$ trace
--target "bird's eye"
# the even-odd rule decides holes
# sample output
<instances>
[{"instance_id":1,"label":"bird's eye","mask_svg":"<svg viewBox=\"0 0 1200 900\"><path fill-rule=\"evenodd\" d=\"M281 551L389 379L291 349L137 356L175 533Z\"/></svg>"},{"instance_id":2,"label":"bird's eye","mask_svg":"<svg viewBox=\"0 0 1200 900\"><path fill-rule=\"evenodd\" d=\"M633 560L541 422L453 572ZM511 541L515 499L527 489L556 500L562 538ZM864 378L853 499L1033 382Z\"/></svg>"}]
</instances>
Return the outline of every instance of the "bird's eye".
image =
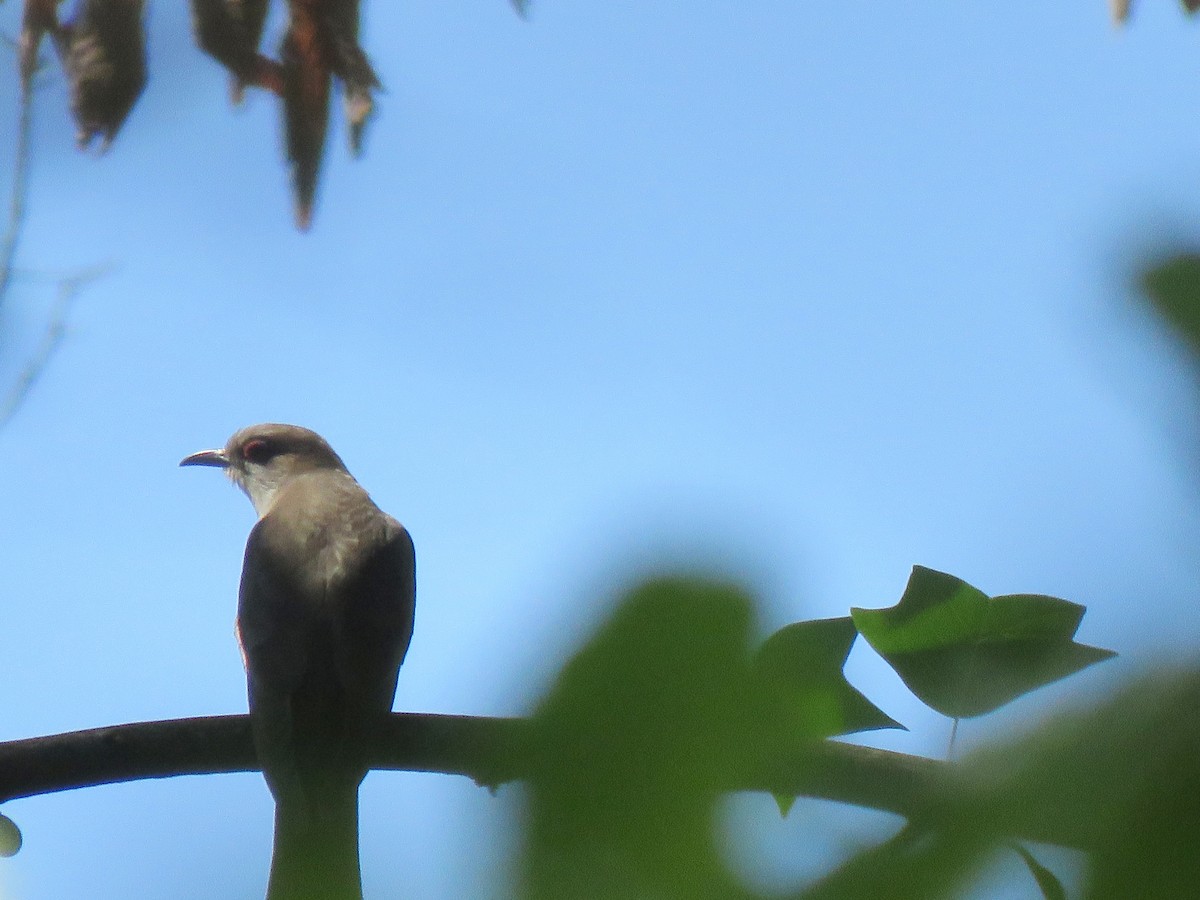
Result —
<instances>
[{"instance_id":1,"label":"bird's eye","mask_svg":"<svg viewBox=\"0 0 1200 900\"><path fill-rule=\"evenodd\" d=\"M244 446L242 451L244 459L250 462L261 463L267 461L271 455L271 449L267 441L263 439L254 439L247 442Z\"/></svg>"}]
</instances>

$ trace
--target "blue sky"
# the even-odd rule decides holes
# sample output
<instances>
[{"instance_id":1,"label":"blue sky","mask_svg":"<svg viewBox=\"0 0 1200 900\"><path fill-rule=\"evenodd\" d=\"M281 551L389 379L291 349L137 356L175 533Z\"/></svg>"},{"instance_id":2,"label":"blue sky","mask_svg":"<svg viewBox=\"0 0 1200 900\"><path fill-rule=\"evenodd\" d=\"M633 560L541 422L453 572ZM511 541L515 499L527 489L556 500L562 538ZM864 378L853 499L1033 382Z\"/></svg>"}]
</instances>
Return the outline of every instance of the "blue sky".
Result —
<instances>
[{"instance_id":1,"label":"blue sky","mask_svg":"<svg viewBox=\"0 0 1200 900\"><path fill-rule=\"evenodd\" d=\"M1053 593L1090 606L1079 638L1120 651L1122 659L965 728L965 743L1027 724L1062 699L1196 646L1198 573L1186 556L1200 535L1192 446L1196 379L1178 347L1136 313L1128 284L1140 256L1161 241L1195 239L1200 200L1199 32L1170 4L1142 4L1129 28L1115 32L1102 2L887 6L539 3L523 24L502 0L365 6L364 42L386 87L363 160L351 161L340 125L332 130L313 232L294 232L274 101L261 94L230 110L223 72L191 45L185 4L150 4L150 85L107 157L76 152L61 77L52 73L37 98L32 179L19 279L3 313L0 373L8 383L35 342L57 276L102 263L113 269L82 294L54 363L0 439L5 618L0 739L128 721L242 711L246 700L231 624L250 505L213 472L176 469L178 459L256 421L293 421L323 432L380 504L410 526L418 548L418 627L397 695L397 709L519 715L629 581L660 566L692 565L745 578L762 597L762 627L896 602L914 562L950 571L988 591ZM254 896L265 882L271 803L260 778L244 775L115 786L5 804L27 838L21 855L0 865L0 898ZM461 897L505 877L516 798L443 777L376 774L364 786L363 859L368 896ZM810 862L790 862L821 820L814 811L779 822L768 799L733 801L729 818L761 842L733 841L734 862L771 886L793 884ZM914 730L877 744L940 755L949 730L860 647L850 661L858 686ZM0 75L0 110L15 124L15 74ZM15 34L19 4L5 4L0 23ZM9 171L12 140L0 140L0 171Z\"/></svg>"}]
</instances>

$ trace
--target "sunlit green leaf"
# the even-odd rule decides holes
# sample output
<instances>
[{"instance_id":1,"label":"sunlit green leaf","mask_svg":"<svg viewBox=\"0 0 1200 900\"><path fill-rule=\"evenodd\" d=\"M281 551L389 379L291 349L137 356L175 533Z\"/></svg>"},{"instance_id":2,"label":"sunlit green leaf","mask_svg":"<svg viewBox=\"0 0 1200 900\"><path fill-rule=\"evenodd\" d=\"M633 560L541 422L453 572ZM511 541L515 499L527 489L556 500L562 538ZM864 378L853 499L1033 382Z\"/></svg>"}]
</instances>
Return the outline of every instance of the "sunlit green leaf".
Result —
<instances>
[{"instance_id":1,"label":"sunlit green leaf","mask_svg":"<svg viewBox=\"0 0 1200 900\"><path fill-rule=\"evenodd\" d=\"M1114 655L1112 652L1072 641L1086 608L1065 600L1041 595L1013 595L991 598L955 576L918 566L914 570L900 602L894 607L879 610L855 609L851 611L856 628L923 702L949 717L964 718L985 714L1023 694Z\"/></svg>"},{"instance_id":2,"label":"sunlit green leaf","mask_svg":"<svg viewBox=\"0 0 1200 900\"><path fill-rule=\"evenodd\" d=\"M755 659L756 669L779 701L776 707L784 717L788 731L797 737L820 738L866 730L903 727L873 704L844 678L843 668L857 634L850 617L796 623L779 630L764 643Z\"/></svg>"}]
</instances>

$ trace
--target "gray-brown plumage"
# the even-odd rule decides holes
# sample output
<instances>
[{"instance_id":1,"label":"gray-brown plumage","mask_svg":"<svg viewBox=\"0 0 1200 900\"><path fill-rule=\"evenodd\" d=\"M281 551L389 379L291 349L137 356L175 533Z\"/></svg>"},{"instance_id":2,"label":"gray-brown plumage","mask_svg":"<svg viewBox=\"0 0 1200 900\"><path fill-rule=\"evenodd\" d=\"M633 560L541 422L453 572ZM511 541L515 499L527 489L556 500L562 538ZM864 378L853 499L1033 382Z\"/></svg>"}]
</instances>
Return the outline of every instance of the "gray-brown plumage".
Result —
<instances>
[{"instance_id":1,"label":"gray-brown plumage","mask_svg":"<svg viewBox=\"0 0 1200 900\"><path fill-rule=\"evenodd\" d=\"M77 142L82 149L88 147L96 136L102 137L102 150L107 149L137 100L146 83L145 39L143 25L144 0L80 0L74 18L55 32L55 43L70 85L72 113L77 124Z\"/></svg>"},{"instance_id":2,"label":"gray-brown plumage","mask_svg":"<svg viewBox=\"0 0 1200 900\"><path fill-rule=\"evenodd\" d=\"M243 429L232 436L224 448L192 454L180 464L221 466L250 498L259 516L247 542L239 599L237 628L247 673L250 715L259 759L276 803L275 839L267 900L361 900L357 826L357 789L367 770L360 751L363 726L391 710L398 675L412 632L415 590L413 545L404 527L377 508L322 437L298 426L267 424Z\"/></svg>"},{"instance_id":3,"label":"gray-brown plumage","mask_svg":"<svg viewBox=\"0 0 1200 900\"><path fill-rule=\"evenodd\" d=\"M282 81L278 63L263 56L259 49L269 7L268 0L191 0L193 29L198 45L227 69L232 75L232 99L236 103L241 101L245 88L249 86L263 87L278 94L282 92Z\"/></svg>"}]
</instances>

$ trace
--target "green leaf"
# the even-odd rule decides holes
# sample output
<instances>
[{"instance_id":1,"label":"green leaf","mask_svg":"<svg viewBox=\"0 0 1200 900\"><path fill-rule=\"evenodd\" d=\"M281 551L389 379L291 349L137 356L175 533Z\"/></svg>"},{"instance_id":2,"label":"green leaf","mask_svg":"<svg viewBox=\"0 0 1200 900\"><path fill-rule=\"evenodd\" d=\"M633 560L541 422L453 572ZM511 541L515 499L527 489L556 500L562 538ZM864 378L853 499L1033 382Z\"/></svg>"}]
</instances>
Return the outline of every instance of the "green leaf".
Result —
<instances>
[{"instance_id":1,"label":"green leaf","mask_svg":"<svg viewBox=\"0 0 1200 900\"><path fill-rule=\"evenodd\" d=\"M972 753L960 762L963 784L974 785L955 821L990 829L997 835L1032 828L1088 852L1085 898L1097 900L1192 897L1200 878L1200 770L1200 668L1163 670L1130 684L1087 709L1061 713L1026 735Z\"/></svg>"},{"instance_id":2,"label":"green leaf","mask_svg":"<svg viewBox=\"0 0 1200 900\"><path fill-rule=\"evenodd\" d=\"M755 660L755 668L776 702L773 707L785 718L784 727L790 735L816 739L866 730L904 727L874 705L844 678L843 668L857 634L850 617L794 623L776 632L761 647Z\"/></svg>"},{"instance_id":3,"label":"green leaf","mask_svg":"<svg viewBox=\"0 0 1200 900\"><path fill-rule=\"evenodd\" d=\"M1083 708L1061 710L1032 730L976 750L954 765L955 775L935 797L919 826L909 825L893 840L855 855L799 897L809 900L876 900L880 898L953 898L978 895L969 882L998 848L1011 845L1013 834L1084 850L1087 868L1082 896L1089 900L1170 900L1195 896L1200 873L1200 729L1200 668L1159 671Z\"/></svg>"},{"instance_id":4,"label":"green leaf","mask_svg":"<svg viewBox=\"0 0 1200 900\"><path fill-rule=\"evenodd\" d=\"M775 800L779 809L782 818L786 818L791 809L794 805L797 798L793 795L779 794L772 794Z\"/></svg>"},{"instance_id":5,"label":"green leaf","mask_svg":"<svg viewBox=\"0 0 1200 900\"><path fill-rule=\"evenodd\" d=\"M6 816L0 813L0 857L12 857L19 851L22 845L22 835L17 825Z\"/></svg>"},{"instance_id":6,"label":"green leaf","mask_svg":"<svg viewBox=\"0 0 1200 900\"><path fill-rule=\"evenodd\" d=\"M527 827L521 879L526 900L605 897L731 897L737 889L721 855L716 820L719 796L734 774L766 750L761 735L762 705L750 673L751 601L741 590L716 582L676 578L653 581L633 592L587 645L568 663L534 714L530 736Z\"/></svg>"},{"instance_id":7,"label":"green leaf","mask_svg":"<svg viewBox=\"0 0 1200 900\"><path fill-rule=\"evenodd\" d=\"M852 609L852 620L857 629L924 703L950 717L967 718L985 714L1032 690L1116 655L1111 651L1076 643L1073 638L1086 608L1068 601L1042 595L1011 595L992 598L952 575L916 566L898 605L881 610Z\"/></svg>"},{"instance_id":8,"label":"green leaf","mask_svg":"<svg viewBox=\"0 0 1200 900\"><path fill-rule=\"evenodd\" d=\"M1128 898L1171 898L1193 896L1200 881L1200 797L1200 716L1200 669L1166 671L1138 681L1090 711L1073 717L1061 717L1019 743L970 761L982 780L1000 777L992 786L993 809L1001 821L1007 818L1002 806L1011 805L1013 812L1058 823L1071 823L1089 838L1090 859L1087 896L1091 900L1124 900ZM1014 759L1021 768L1013 773Z\"/></svg>"},{"instance_id":9,"label":"green leaf","mask_svg":"<svg viewBox=\"0 0 1200 900\"><path fill-rule=\"evenodd\" d=\"M1067 900L1066 891L1059 879L1047 868L1043 865L1023 846L1014 844L1013 849L1019 854L1037 883L1045 900Z\"/></svg>"},{"instance_id":10,"label":"green leaf","mask_svg":"<svg viewBox=\"0 0 1200 900\"><path fill-rule=\"evenodd\" d=\"M1156 310L1189 344L1193 354L1200 352L1200 254L1182 253L1152 267L1142 274L1142 288Z\"/></svg>"}]
</instances>

